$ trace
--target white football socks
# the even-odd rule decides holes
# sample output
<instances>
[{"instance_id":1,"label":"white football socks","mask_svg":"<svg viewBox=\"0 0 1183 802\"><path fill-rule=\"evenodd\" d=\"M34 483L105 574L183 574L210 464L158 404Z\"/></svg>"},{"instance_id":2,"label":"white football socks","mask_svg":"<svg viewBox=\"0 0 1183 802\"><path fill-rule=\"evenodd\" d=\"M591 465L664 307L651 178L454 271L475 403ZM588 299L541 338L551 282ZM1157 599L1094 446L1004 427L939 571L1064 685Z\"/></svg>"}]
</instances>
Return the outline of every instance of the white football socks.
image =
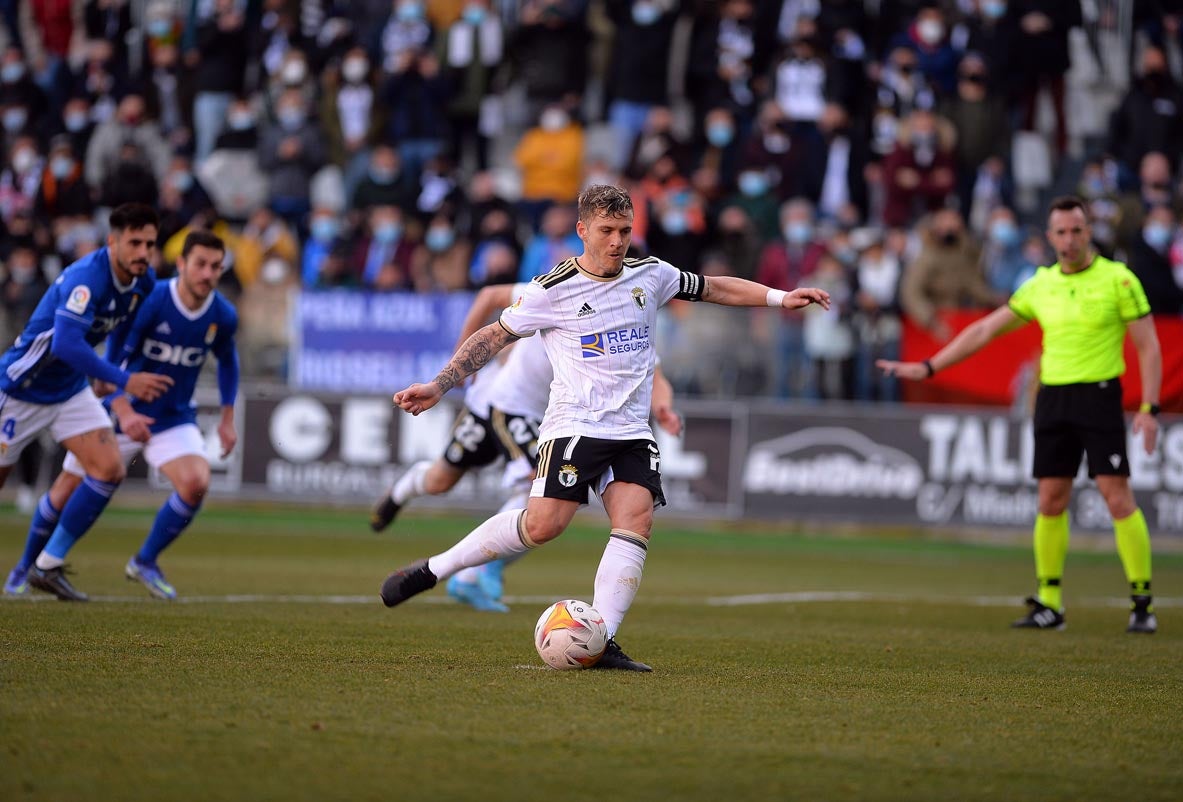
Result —
<instances>
[{"instance_id":1,"label":"white football socks","mask_svg":"<svg viewBox=\"0 0 1183 802\"><path fill-rule=\"evenodd\" d=\"M480 525L446 552L429 558L428 567L438 580L444 580L464 568L477 566L515 554L519 554L538 545L529 541L521 524L525 511L519 509L498 513Z\"/></svg>"},{"instance_id":2,"label":"white football socks","mask_svg":"<svg viewBox=\"0 0 1183 802\"><path fill-rule=\"evenodd\" d=\"M424 485L427 472L433 464L431 461L421 461L412 465L395 483L391 491L390 496L393 501L401 506L414 498L424 495L425 491Z\"/></svg>"},{"instance_id":3,"label":"white football socks","mask_svg":"<svg viewBox=\"0 0 1183 802\"><path fill-rule=\"evenodd\" d=\"M527 506L529 495L528 488L509 497L503 504L498 513L515 510L521 510ZM454 574L460 582L468 584L475 584L479 581L480 566L474 566L465 568ZM507 566L524 555L525 551L501 557Z\"/></svg>"},{"instance_id":4,"label":"white football socks","mask_svg":"<svg viewBox=\"0 0 1183 802\"><path fill-rule=\"evenodd\" d=\"M620 529L613 529L599 565L595 581L593 606L603 617L609 637L614 637L638 591L647 552L647 539L635 533Z\"/></svg>"}]
</instances>

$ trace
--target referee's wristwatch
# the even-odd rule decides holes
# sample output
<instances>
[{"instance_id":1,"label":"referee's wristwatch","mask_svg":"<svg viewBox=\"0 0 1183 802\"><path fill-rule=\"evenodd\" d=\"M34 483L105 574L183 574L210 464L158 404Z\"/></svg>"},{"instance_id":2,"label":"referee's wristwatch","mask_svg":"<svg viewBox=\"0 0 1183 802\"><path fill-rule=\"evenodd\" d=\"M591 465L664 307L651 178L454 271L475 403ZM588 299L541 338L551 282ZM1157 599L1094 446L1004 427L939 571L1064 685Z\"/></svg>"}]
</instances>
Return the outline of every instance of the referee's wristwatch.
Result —
<instances>
[{"instance_id":1,"label":"referee's wristwatch","mask_svg":"<svg viewBox=\"0 0 1183 802\"><path fill-rule=\"evenodd\" d=\"M1144 402L1140 405L1139 412L1146 413L1156 417L1158 416L1161 410L1160 405L1156 403Z\"/></svg>"}]
</instances>

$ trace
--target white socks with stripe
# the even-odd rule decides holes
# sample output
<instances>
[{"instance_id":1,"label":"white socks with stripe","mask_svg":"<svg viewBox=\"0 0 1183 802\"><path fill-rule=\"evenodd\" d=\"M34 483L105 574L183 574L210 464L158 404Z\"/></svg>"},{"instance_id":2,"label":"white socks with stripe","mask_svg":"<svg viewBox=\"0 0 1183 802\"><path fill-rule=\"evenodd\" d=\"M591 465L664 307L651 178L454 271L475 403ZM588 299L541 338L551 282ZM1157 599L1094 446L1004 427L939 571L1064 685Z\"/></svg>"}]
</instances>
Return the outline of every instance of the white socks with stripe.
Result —
<instances>
[{"instance_id":1,"label":"white socks with stripe","mask_svg":"<svg viewBox=\"0 0 1183 802\"><path fill-rule=\"evenodd\" d=\"M390 496L393 501L401 506L414 498L424 495L425 491L424 485L427 472L433 464L431 461L421 461L412 465L395 483L391 491Z\"/></svg>"},{"instance_id":2,"label":"white socks with stripe","mask_svg":"<svg viewBox=\"0 0 1183 802\"><path fill-rule=\"evenodd\" d=\"M528 488L511 496L506 500L498 512L503 512L522 509L526 507L529 499L529 492ZM477 584L480 574L480 566L466 567L455 574L459 582L470 584ZM524 556L525 551L502 558L507 565Z\"/></svg>"},{"instance_id":3,"label":"white socks with stripe","mask_svg":"<svg viewBox=\"0 0 1183 802\"><path fill-rule=\"evenodd\" d=\"M537 545L528 540L521 523L526 510L517 509L498 513L480 525L450 549L443 553L429 558L428 567L438 580L444 580L464 568L482 565L497 559L503 559L515 554L519 554Z\"/></svg>"},{"instance_id":4,"label":"white socks with stripe","mask_svg":"<svg viewBox=\"0 0 1183 802\"><path fill-rule=\"evenodd\" d=\"M613 638L638 591L647 552L647 539L635 533L620 529L613 529L599 565L595 581L593 606L603 617L609 637Z\"/></svg>"}]
</instances>

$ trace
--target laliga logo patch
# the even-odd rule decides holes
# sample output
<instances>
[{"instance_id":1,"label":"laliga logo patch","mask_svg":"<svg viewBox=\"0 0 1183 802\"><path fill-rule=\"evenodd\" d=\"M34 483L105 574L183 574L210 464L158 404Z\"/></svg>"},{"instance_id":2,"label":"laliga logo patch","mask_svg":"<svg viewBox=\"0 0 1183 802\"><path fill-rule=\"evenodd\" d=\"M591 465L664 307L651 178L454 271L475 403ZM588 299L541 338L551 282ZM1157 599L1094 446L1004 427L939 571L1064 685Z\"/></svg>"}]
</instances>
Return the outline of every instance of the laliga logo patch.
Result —
<instances>
[{"instance_id":1,"label":"laliga logo patch","mask_svg":"<svg viewBox=\"0 0 1183 802\"><path fill-rule=\"evenodd\" d=\"M569 488L574 486L578 480L578 471L575 466L568 464L561 467L557 477L560 484L564 487Z\"/></svg>"},{"instance_id":2,"label":"laliga logo patch","mask_svg":"<svg viewBox=\"0 0 1183 802\"><path fill-rule=\"evenodd\" d=\"M215 339L217 334L217 324L210 324L205 335L204 341L206 345L211 345Z\"/></svg>"},{"instance_id":3,"label":"laliga logo patch","mask_svg":"<svg viewBox=\"0 0 1183 802\"><path fill-rule=\"evenodd\" d=\"M518 296L512 304L510 308L512 309L516 309L520 307L523 301L524 296Z\"/></svg>"},{"instance_id":4,"label":"laliga logo patch","mask_svg":"<svg viewBox=\"0 0 1183 802\"><path fill-rule=\"evenodd\" d=\"M66 304L66 309L71 312L81 315L85 312L91 296L91 293L88 287L84 285L79 285L72 290Z\"/></svg>"},{"instance_id":5,"label":"laliga logo patch","mask_svg":"<svg viewBox=\"0 0 1183 802\"><path fill-rule=\"evenodd\" d=\"M634 287L631 291L633 299L639 309L644 310L647 302L647 298L644 289L639 287Z\"/></svg>"},{"instance_id":6,"label":"laliga logo patch","mask_svg":"<svg viewBox=\"0 0 1183 802\"><path fill-rule=\"evenodd\" d=\"M580 342L582 350L582 355L584 359L595 358L605 355L605 350L602 333L581 335Z\"/></svg>"}]
</instances>

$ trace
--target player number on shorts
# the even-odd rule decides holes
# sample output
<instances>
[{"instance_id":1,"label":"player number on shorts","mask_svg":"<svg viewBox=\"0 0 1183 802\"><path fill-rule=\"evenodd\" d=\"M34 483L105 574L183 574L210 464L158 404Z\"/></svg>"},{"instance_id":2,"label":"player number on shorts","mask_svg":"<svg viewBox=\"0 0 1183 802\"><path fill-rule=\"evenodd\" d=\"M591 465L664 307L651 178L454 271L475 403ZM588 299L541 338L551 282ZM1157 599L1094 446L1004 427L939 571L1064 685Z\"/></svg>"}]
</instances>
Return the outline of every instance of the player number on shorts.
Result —
<instances>
[{"instance_id":1,"label":"player number on shorts","mask_svg":"<svg viewBox=\"0 0 1183 802\"><path fill-rule=\"evenodd\" d=\"M484 438L485 432L483 427L479 425L471 414L466 414L457 426L454 432L454 440L459 443L466 451L475 451Z\"/></svg>"},{"instance_id":2,"label":"player number on shorts","mask_svg":"<svg viewBox=\"0 0 1183 802\"><path fill-rule=\"evenodd\" d=\"M650 456L650 467L652 471L657 472L659 471L660 459L660 454L657 446L653 444L649 444Z\"/></svg>"},{"instance_id":3,"label":"player number on shorts","mask_svg":"<svg viewBox=\"0 0 1183 802\"><path fill-rule=\"evenodd\" d=\"M510 434L516 444L521 445L526 445L535 439L537 435L533 428L524 418L510 418L507 424Z\"/></svg>"},{"instance_id":4,"label":"player number on shorts","mask_svg":"<svg viewBox=\"0 0 1183 802\"><path fill-rule=\"evenodd\" d=\"M8 439L12 439L15 437L16 419L14 418L8 418L0 428L0 432Z\"/></svg>"}]
</instances>

